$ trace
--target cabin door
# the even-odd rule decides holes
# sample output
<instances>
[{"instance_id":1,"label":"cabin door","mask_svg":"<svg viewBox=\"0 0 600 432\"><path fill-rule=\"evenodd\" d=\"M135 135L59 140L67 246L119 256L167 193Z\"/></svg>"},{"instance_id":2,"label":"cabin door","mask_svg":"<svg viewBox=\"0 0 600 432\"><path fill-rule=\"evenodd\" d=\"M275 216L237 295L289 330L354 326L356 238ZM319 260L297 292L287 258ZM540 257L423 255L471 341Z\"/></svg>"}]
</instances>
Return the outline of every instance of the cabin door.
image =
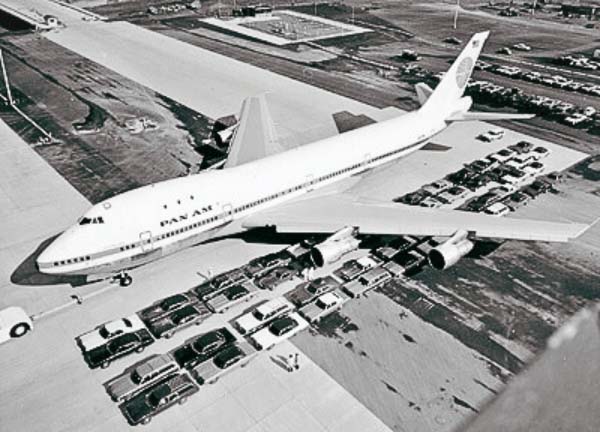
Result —
<instances>
[{"instance_id":1,"label":"cabin door","mask_svg":"<svg viewBox=\"0 0 600 432\"><path fill-rule=\"evenodd\" d=\"M148 252L152 250L153 250L153 242L152 235L150 231L147 231L140 233L140 241L142 252Z\"/></svg>"},{"instance_id":2,"label":"cabin door","mask_svg":"<svg viewBox=\"0 0 600 432\"><path fill-rule=\"evenodd\" d=\"M222 206L223 214L223 223L228 223L232 221L233 219L233 208L231 204L227 203Z\"/></svg>"}]
</instances>

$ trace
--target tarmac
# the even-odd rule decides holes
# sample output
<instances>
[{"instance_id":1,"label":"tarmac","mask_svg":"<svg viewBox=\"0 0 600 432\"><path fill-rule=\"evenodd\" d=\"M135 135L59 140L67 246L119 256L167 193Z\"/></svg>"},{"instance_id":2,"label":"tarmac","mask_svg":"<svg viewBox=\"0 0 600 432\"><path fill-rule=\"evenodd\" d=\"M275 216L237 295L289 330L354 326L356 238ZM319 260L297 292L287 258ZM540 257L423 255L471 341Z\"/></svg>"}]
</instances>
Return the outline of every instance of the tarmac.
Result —
<instances>
[{"instance_id":1,"label":"tarmac","mask_svg":"<svg viewBox=\"0 0 600 432\"><path fill-rule=\"evenodd\" d=\"M204 322L200 329L187 329L167 341L159 341L143 352L117 362L107 370L89 371L73 338L101 323L130 314L164 296L191 288L203 281L205 274L225 271L282 246L249 244L233 239L195 247L133 271L134 284L126 289L101 283L78 288L42 278L34 285L14 285L15 269L32 272L34 268L21 263L43 243L69 225L87 208L88 202L1 122L0 138L3 143L0 162L4 174L0 180L0 223L7 229L0 233L0 307L16 304L35 315L68 303L73 305L37 320L32 335L0 346L0 420L0 430L130 430L124 419L101 385L123 369L151 353L166 352L199 331L221 325L242 312L240 307ZM67 26L44 34L50 39L212 118L236 112L243 97L269 90L278 123L290 137L306 131L307 123L315 126L302 138L308 141L336 132L330 114L343 110L366 114L376 119L383 111L354 101L128 24L84 21L76 11L38 0L23 0L23 7L36 7L58 16ZM371 392L369 377L359 375L365 371L341 370L337 377L305 347L300 371L289 374L272 359L309 345L312 335L305 333L294 339L254 359L246 368L236 370L213 385L207 385L185 405L172 408L154 419L146 430L356 431L403 430L407 417L391 420L395 401L378 409L392 390ZM475 136L489 128L489 124L473 123L453 126L433 141L450 147L446 152L422 151L389 168L392 180L383 185L375 180L361 184L362 194L378 193L378 198L391 199L439 178L468 162L524 138L553 150L547 161L549 170L567 168L587 155L508 131L504 139L487 145L475 140ZM495 389L498 384L469 350L451 337L444 340L446 352L436 344L420 349L437 362L451 355L455 366L475 365L468 373ZM470 413L470 409L454 411L432 399L427 407L434 415L432 419L413 418L414 424L445 430ZM429 390L444 377L426 377L420 369L413 370L417 378L404 376L401 364L399 373L389 373L413 391L420 389L418 379L431 378ZM479 406L488 393L470 384L453 387L473 397L468 403ZM418 342L425 337L438 340L424 330L410 335ZM82 305L74 305L69 296L76 293L85 297ZM364 307L377 309L377 301L367 298ZM392 354L381 361L386 366L396 359ZM265 299L275 294L266 292L259 299ZM290 283L277 294L294 286Z\"/></svg>"}]
</instances>

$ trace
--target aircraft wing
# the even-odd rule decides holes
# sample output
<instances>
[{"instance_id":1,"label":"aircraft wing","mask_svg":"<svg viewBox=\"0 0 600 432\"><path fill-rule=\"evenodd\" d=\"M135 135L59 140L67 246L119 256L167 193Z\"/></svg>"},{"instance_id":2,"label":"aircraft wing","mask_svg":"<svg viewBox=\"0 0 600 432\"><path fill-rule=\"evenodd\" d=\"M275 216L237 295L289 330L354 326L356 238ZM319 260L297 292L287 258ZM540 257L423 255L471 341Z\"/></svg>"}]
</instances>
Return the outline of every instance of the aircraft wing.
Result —
<instances>
[{"instance_id":1,"label":"aircraft wing","mask_svg":"<svg viewBox=\"0 0 600 432\"><path fill-rule=\"evenodd\" d=\"M225 168L241 165L285 150L278 138L275 129L266 101L265 94L248 97L243 103L240 115L240 120L232 138L227 159L224 165Z\"/></svg>"},{"instance_id":2,"label":"aircraft wing","mask_svg":"<svg viewBox=\"0 0 600 432\"><path fill-rule=\"evenodd\" d=\"M243 226L247 228L274 226L278 232L291 233L332 233L346 226L357 227L360 234L374 234L432 236L450 236L459 230L465 230L475 237L565 242L577 237L589 227L581 224L498 217L482 214L446 209L431 209L409 206L401 204L358 199L346 194L302 199L251 215L243 221Z\"/></svg>"}]
</instances>

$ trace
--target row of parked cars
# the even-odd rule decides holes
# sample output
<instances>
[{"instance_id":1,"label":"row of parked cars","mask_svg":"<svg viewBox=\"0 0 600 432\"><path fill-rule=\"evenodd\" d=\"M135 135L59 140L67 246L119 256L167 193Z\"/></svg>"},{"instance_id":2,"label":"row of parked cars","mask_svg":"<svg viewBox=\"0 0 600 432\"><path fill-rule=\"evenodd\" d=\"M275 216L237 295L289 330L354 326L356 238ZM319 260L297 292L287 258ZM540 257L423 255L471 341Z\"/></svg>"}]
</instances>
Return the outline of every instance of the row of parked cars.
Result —
<instances>
[{"instance_id":1,"label":"row of parked cars","mask_svg":"<svg viewBox=\"0 0 600 432\"><path fill-rule=\"evenodd\" d=\"M423 187L416 191L395 199L396 202L426 207L457 206L463 210L478 212L482 211L492 215L501 216L525 204L542 193L553 190L554 186L562 177L560 173L553 172L539 178L545 167L542 160L550 154L549 150L542 146L536 146L526 141L521 141L467 164L459 170L449 174L443 179ZM486 190L484 194L473 197L473 195Z\"/></svg>"},{"instance_id":2,"label":"row of parked cars","mask_svg":"<svg viewBox=\"0 0 600 432\"><path fill-rule=\"evenodd\" d=\"M541 73L536 71L526 70L515 66L499 65L482 61L477 61L476 65L476 69L483 70L493 73L540 84L555 88L571 91L576 91L582 93L596 96L600 96L600 86L589 83L579 82L557 74L553 75Z\"/></svg>"}]
</instances>

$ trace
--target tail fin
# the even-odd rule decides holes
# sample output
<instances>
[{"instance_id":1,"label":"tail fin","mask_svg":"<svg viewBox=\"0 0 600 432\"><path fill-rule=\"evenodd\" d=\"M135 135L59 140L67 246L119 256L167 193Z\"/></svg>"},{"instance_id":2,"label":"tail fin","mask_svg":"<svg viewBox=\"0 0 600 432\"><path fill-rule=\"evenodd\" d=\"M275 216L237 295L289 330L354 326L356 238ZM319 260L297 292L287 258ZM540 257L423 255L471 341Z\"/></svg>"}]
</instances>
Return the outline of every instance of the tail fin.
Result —
<instances>
[{"instance_id":1,"label":"tail fin","mask_svg":"<svg viewBox=\"0 0 600 432\"><path fill-rule=\"evenodd\" d=\"M458 104L463 95L467 83L471 75L476 61L489 34L489 30L474 35L428 98L419 111L440 115L447 117L455 111Z\"/></svg>"}]
</instances>

